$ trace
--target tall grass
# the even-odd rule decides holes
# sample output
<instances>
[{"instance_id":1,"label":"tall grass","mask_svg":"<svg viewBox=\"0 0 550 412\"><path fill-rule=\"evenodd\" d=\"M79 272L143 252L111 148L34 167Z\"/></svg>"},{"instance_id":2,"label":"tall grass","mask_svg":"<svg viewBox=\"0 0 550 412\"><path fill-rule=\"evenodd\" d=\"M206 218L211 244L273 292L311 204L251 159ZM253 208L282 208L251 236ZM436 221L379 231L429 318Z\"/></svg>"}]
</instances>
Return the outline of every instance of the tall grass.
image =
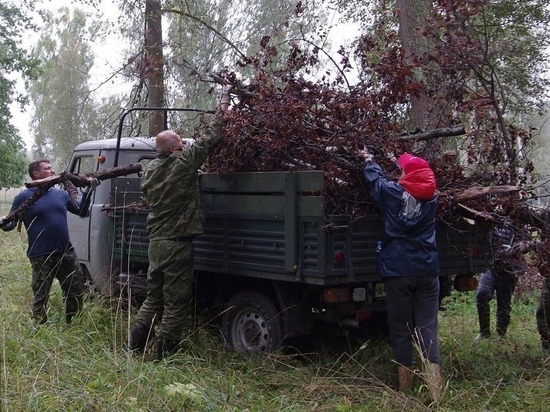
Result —
<instances>
[{"instance_id":1,"label":"tall grass","mask_svg":"<svg viewBox=\"0 0 550 412\"><path fill-rule=\"evenodd\" d=\"M298 346L299 350L288 350L273 354L251 355L227 351L216 325L200 319L197 326L185 332L184 351L166 361L155 362L151 350L143 356L131 356L124 349L129 318L99 297L87 299L84 312L69 326L64 323L60 286L54 282L49 309L49 324L37 327L30 321L30 266L25 256L26 238L23 230L0 234L0 411L340 411L478 411L542 411L548 408L549 379L548 375L550 360L539 348L534 319L536 292L514 303L511 328L505 340L495 339L474 343L477 326L473 293L454 294L445 301L446 311L440 313L442 365L446 388L438 405L429 405L426 387L421 378L417 380L414 395L407 397L396 392L395 368L386 338L366 339L343 330L326 328Z\"/></svg>"}]
</instances>

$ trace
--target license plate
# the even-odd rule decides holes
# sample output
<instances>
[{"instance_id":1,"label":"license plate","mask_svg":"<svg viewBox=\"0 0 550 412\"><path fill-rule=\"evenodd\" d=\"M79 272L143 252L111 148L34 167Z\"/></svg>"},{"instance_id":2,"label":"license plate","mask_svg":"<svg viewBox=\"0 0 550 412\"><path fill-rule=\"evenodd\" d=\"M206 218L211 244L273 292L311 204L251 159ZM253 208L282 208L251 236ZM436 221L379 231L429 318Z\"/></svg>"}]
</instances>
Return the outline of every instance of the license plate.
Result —
<instances>
[{"instance_id":1,"label":"license plate","mask_svg":"<svg viewBox=\"0 0 550 412\"><path fill-rule=\"evenodd\" d=\"M386 297L386 292L385 283L375 283L375 285L374 294L375 298L382 298Z\"/></svg>"}]
</instances>

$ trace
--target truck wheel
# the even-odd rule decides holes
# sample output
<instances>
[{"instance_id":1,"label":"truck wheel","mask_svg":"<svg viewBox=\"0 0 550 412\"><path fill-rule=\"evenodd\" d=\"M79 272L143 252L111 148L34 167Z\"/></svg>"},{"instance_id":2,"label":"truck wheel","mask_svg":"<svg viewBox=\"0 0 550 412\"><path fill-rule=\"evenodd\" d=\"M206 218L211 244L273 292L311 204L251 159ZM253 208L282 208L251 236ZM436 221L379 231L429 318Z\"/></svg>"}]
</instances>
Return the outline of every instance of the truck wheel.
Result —
<instances>
[{"instance_id":1,"label":"truck wheel","mask_svg":"<svg viewBox=\"0 0 550 412\"><path fill-rule=\"evenodd\" d=\"M224 313L222 319L222 332L227 344L230 348L240 352L252 351L253 352L272 352L279 348L281 344L283 335L281 319L274 305L270 299L261 293L250 290L239 292L233 296L228 305L230 307Z\"/></svg>"}]
</instances>

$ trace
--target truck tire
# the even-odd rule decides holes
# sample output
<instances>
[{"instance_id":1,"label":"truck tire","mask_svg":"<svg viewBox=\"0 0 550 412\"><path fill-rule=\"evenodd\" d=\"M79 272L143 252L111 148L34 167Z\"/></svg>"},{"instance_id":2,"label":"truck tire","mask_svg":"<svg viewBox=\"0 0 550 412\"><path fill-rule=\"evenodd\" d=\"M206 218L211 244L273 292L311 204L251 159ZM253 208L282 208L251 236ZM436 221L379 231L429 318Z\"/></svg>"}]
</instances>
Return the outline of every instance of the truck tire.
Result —
<instances>
[{"instance_id":1,"label":"truck tire","mask_svg":"<svg viewBox=\"0 0 550 412\"><path fill-rule=\"evenodd\" d=\"M275 306L269 298L259 292L252 290L247 290L236 293L228 303L228 308L224 313L222 317L222 333L226 341L227 346L232 349L239 352L272 352L279 348L282 342L283 331L281 319Z\"/></svg>"}]
</instances>

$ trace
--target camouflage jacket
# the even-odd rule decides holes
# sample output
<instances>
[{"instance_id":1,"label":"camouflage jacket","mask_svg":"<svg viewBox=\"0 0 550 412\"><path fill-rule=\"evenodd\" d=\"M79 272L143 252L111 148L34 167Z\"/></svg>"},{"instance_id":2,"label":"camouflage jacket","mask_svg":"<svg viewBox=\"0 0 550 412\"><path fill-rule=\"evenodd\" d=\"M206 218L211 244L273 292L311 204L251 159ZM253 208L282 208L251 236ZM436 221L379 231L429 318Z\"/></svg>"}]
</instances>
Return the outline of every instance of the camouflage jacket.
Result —
<instances>
[{"instance_id":1,"label":"camouflage jacket","mask_svg":"<svg viewBox=\"0 0 550 412\"><path fill-rule=\"evenodd\" d=\"M142 176L141 187L146 196L150 212L147 218L147 227L150 240L159 240L189 237L203 233L204 214L200 202L198 178L198 170L203 164L220 139L224 122L217 120L210 128L208 133L189 147L173 153L169 156L161 155L149 163Z\"/></svg>"}]
</instances>

